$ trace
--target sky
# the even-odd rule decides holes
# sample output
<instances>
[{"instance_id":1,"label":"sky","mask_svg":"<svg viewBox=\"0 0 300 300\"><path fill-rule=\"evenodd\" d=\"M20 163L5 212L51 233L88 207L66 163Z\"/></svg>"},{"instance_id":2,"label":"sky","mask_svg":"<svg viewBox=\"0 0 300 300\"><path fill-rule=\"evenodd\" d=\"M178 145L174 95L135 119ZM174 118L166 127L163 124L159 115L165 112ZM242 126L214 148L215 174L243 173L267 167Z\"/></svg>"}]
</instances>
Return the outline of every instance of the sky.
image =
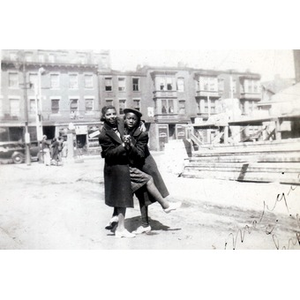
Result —
<instances>
[{"instance_id":1,"label":"sky","mask_svg":"<svg viewBox=\"0 0 300 300\"><path fill-rule=\"evenodd\" d=\"M112 68L123 71L128 70L135 70L137 65L166 66L177 66L178 62L182 62L192 68L196 68L218 70L225 70L232 69L243 72L247 70L252 72L261 74L263 81L273 80L275 75L279 75L283 78L294 78L295 74L292 50L285 49L277 50L240 50L236 49L228 50L194 50L179 49L165 50L161 49L157 50L131 49L110 49Z\"/></svg>"}]
</instances>

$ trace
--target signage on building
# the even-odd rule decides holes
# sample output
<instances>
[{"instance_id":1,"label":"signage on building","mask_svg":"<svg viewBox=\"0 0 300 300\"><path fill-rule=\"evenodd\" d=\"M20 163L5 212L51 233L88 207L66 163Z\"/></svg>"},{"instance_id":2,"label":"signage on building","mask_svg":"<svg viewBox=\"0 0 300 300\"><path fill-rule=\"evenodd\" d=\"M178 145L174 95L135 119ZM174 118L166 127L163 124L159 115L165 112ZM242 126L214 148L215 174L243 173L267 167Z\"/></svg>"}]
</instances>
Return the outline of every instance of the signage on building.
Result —
<instances>
[{"instance_id":1,"label":"signage on building","mask_svg":"<svg viewBox=\"0 0 300 300\"><path fill-rule=\"evenodd\" d=\"M75 129L76 135L82 135L87 134L87 125L82 125L80 126L75 126Z\"/></svg>"},{"instance_id":2,"label":"signage on building","mask_svg":"<svg viewBox=\"0 0 300 300\"><path fill-rule=\"evenodd\" d=\"M154 117L154 108L153 107L149 107L147 108L148 112L147 110L148 114L148 117Z\"/></svg>"}]
</instances>

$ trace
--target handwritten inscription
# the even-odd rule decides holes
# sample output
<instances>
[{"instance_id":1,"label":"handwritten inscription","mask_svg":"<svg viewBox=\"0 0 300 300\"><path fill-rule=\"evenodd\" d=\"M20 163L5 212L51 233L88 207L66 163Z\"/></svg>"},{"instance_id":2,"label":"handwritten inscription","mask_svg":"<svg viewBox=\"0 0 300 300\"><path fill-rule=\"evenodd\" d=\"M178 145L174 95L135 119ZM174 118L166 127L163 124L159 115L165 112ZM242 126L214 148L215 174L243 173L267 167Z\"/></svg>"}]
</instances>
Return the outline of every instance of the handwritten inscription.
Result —
<instances>
[{"instance_id":1,"label":"handwritten inscription","mask_svg":"<svg viewBox=\"0 0 300 300\"><path fill-rule=\"evenodd\" d=\"M254 220L249 224L245 225L243 228L239 229L234 233L231 232L228 236L225 242L225 249L227 249L230 242L233 250L237 249L238 242L244 243L246 234L250 235L254 231L263 230L266 235L270 235L272 239L275 249L290 249L295 246L300 246L300 217L298 213L294 216L290 213L287 196L297 189L297 186L291 186L287 194L283 193L277 195L276 199L271 209L264 200L263 205L263 209L261 214L258 220ZM283 202L287 213L289 218L295 223L295 228L294 232L290 238L284 243L280 242L280 237L274 232L279 224L279 221L276 217L276 220L272 222L269 221L265 224L263 224L266 218L266 213L274 211L277 206L279 202Z\"/></svg>"}]
</instances>

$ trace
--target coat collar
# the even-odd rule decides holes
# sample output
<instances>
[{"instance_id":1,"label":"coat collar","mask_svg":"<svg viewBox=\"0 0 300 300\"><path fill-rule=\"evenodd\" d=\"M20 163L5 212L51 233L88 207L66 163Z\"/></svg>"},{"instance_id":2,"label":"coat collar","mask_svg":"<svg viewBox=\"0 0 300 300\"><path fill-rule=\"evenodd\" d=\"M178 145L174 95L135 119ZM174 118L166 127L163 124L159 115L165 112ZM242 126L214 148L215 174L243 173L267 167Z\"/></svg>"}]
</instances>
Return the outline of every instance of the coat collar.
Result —
<instances>
[{"instance_id":1,"label":"coat collar","mask_svg":"<svg viewBox=\"0 0 300 300\"><path fill-rule=\"evenodd\" d=\"M104 123L104 128L106 132L106 134L110 136L110 137L116 141L121 144L122 142L122 141L119 137L115 132L113 128L111 127L106 123ZM118 122L117 127L118 130L121 136L122 138L124 134L124 126Z\"/></svg>"}]
</instances>

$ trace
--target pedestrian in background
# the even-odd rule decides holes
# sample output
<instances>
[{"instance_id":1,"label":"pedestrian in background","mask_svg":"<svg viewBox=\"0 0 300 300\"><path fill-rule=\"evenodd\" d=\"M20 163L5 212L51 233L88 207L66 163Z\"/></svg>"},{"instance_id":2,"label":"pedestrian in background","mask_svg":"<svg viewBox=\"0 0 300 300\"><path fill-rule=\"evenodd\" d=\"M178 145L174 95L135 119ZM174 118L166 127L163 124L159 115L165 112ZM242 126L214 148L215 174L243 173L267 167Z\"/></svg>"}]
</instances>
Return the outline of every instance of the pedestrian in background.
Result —
<instances>
[{"instance_id":1,"label":"pedestrian in background","mask_svg":"<svg viewBox=\"0 0 300 300\"><path fill-rule=\"evenodd\" d=\"M45 135L43 135L43 140L42 138L41 146L43 157L43 159L44 165L49 166L50 166L51 162L50 151L50 144L52 144L48 141L47 140L47 136Z\"/></svg>"},{"instance_id":2,"label":"pedestrian in background","mask_svg":"<svg viewBox=\"0 0 300 300\"><path fill-rule=\"evenodd\" d=\"M66 139L65 138L62 144L62 157L65 158L67 157L68 151L68 144Z\"/></svg>"},{"instance_id":3,"label":"pedestrian in background","mask_svg":"<svg viewBox=\"0 0 300 300\"><path fill-rule=\"evenodd\" d=\"M59 145L60 145L59 141L55 138L54 139L53 137L52 142L50 147L52 151L51 152L51 163L57 165L58 165L59 159Z\"/></svg>"}]
</instances>

